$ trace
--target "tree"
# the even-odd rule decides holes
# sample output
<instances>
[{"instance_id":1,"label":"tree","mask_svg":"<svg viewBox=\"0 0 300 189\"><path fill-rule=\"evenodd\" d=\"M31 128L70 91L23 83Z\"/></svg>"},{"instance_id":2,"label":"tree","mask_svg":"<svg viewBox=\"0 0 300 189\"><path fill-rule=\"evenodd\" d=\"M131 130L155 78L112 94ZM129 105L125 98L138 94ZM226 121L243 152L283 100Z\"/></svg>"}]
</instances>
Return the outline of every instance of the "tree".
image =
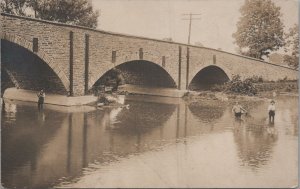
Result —
<instances>
[{"instance_id":1,"label":"tree","mask_svg":"<svg viewBox=\"0 0 300 189\"><path fill-rule=\"evenodd\" d=\"M290 54L286 54L284 57L284 62L288 64L289 66L294 68L298 68L299 64L299 40L298 25L295 24L292 28L290 28L288 33L285 34L286 45L285 48L285 52L290 52Z\"/></svg>"},{"instance_id":2,"label":"tree","mask_svg":"<svg viewBox=\"0 0 300 189\"><path fill-rule=\"evenodd\" d=\"M27 0L1 0L0 7L2 12L5 12L11 14L24 16L26 15L25 11L26 13L27 4Z\"/></svg>"},{"instance_id":3,"label":"tree","mask_svg":"<svg viewBox=\"0 0 300 189\"><path fill-rule=\"evenodd\" d=\"M281 15L280 11L280 7L278 7L270 0L246 0L244 5L240 8L241 15L240 19L237 24L237 31L232 35L235 39L235 43L239 46L240 51L243 55L250 56L256 58L263 59L263 56L267 56L272 51L277 50L284 45L283 32L283 24L280 19Z\"/></svg>"},{"instance_id":4,"label":"tree","mask_svg":"<svg viewBox=\"0 0 300 189\"><path fill-rule=\"evenodd\" d=\"M97 19L100 13L97 11L94 12L91 4L86 0L41 0L30 0L33 9L37 18L48 20L57 21L65 23L84 26L93 28L97 28Z\"/></svg>"},{"instance_id":5,"label":"tree","mask_svg":"<svg viewBox=\"0 0 300 189\"><path fill-rule=\"evenodd\" d=\"M30 12L34 13L33 17L46 20L55 21L71 24L84 26L86 27L97 28L97 20L99 16L99 11L94 11L92 5L86 0L1 0L1 7L2 11L12 14L24 16L30 16ZM29 10L25 11L27 7Z\"/></svg>"}]
</instances>

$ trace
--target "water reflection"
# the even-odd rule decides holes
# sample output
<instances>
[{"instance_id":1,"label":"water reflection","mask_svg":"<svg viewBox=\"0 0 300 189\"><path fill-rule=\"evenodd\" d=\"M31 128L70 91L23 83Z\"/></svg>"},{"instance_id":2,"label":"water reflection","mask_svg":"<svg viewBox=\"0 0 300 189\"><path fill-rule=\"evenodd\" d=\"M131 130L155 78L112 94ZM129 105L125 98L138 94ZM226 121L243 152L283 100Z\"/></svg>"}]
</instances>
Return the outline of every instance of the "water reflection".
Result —
<instances>
[{"instance_id":1,"label":"water reflection","mask_svg":"<svg viewBox=\"0 0 300 189\"><path fill-rule=\"evenodd\" d=\"M218 101L213 101L210 103L206 101L202 103L195 103L189 104L189 108L193 115L197 117L201 122L210 123L217 121L217 119L220 119L223 115L225 111L226 107L226 105L221 103Z\"/></svg>"},{"instance_id":2,"label":"water reflection","mask_svg":"<svg viewBox=\"0 0 300 189\"><path fill-rule=\"evenodd\" d=\"M6 103L2 102L2 110L5 110L3 111L2 112L2 116L7 118L7 123L12 122L14 122L16 119L17 106L14 104L10 103Z\"/></svg>"},{"instance_id":3,"label":"water reflection","mask_svg":"<svg viewBox=\"0 0 300 189\"><path fill-rule=\"evenodd\" d=\"M15 117L16 121L11 124L11 117L3 117L2 122L2 151L1 155L2 183L11 183L10 187L32 187L35 186L31 177L39 174L39 166L40 156L45 149L45 145L50 141L52 137L56 136L61 123L65 116L52 111L40 112L32 111L31 107L16 107ZM50 119L45 119L45 114L47 114Z\"/></svg>"},{"instance_id":4,"label":"water reflection","mask_svg":"<svg viewBox=\"0 0 300 189\"><path fill-rule=\"evenodd\" d=\"M238 154L241 160L241 165L250 167L255 170L268 162L271 156L273 147L276 143L278 137L276 133L276 129L273 124L263 127L260 125L254 125L248 124L240 120L236 120L236 124L234 130L234 140L237 146Z\"/></svg>"},{"instance_id":5,"label":"water reflection","mask_svg":"<svg viewBox=\"0 0 300 189\"><path fill-rule=\"evenodd\" d=\"M184 145L183 151L176 151L177 165L181 165L176 174L181 175L181 182L188 180L183 178L184 174L190 174L189 156L195 152L189 150L195 142L193 137L205 136L218 137L207 143L206 149L199 148L199 153L203 154L202 159L211 164L210 159L215 154L208 154L207 149L211 149L210 153L220 153L214 145L223 146L222 150L236 146L236 153L232 160L237 156L240 160L231 162L235 167L243 167L255 172L270 162L273 157L275 147L280 139L284 139L286 135L298 136L296 135L298 117L294 115L298 108L292 108L287 111L283 109L276 114L275 125L269 125L264 117L253 119L258 115L262 114L263 107L257 107L252 115L242 121L236 121L230 112L231 107L221 104L216 105L186 104L181 102L172 104L170 99L161 101L152 99L150 103L140 99L137 101L127 100L125 104L130 104L130 108L105 108L98 110L85 109L72 113L58 112L52 108L45 107L43 111L39 111L31 106L20 104L8 105L3 109L2 130L2 184L6 187L11 188L16 187L43 188L53 186L66 182L73 182L95 169L99 169L98 165L112 165L124 158L130 159L133 155L137 156L150 151L158 152L162 149L168 149L170 145L176 145L180 149ZM212 166L210 172L212 178L219 168ZM12 120L10 112L14 112L14 122ZM161 161L170 161L162 156ZM202 167L195 168L200 171ZM227 142L232 139L233 143ZM193 165L197 167L197 162Z\"/></svg>"}]
</instances>

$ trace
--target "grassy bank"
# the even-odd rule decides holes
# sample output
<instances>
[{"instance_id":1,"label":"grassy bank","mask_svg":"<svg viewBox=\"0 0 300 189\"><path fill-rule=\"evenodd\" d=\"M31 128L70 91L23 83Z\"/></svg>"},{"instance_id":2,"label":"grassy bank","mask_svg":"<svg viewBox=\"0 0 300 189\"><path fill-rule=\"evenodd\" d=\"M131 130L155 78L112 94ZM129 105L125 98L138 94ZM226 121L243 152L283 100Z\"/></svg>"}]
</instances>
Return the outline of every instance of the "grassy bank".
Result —
<instances>
[{"instance_id":1,"label":"grassy bank","mask_svg":"<svg viewBox=\"0 0 300 189\"><path fill-rule=\"evenodd\" d=\"M262 101L274 98L274 96L283 95L298 95L298 81L292 81L282 80L274 82L264 82L261 78L255 77L242 80L239 76L235 76L232 80L226 83L221 85L214 85L210 91L191 91L183 98L190 104L198 104L196 103L211 105L216 105L214 104L223 105L231 105L238 101L244 104L245 108L249 109Z\"/></svg>"}]
</instances>

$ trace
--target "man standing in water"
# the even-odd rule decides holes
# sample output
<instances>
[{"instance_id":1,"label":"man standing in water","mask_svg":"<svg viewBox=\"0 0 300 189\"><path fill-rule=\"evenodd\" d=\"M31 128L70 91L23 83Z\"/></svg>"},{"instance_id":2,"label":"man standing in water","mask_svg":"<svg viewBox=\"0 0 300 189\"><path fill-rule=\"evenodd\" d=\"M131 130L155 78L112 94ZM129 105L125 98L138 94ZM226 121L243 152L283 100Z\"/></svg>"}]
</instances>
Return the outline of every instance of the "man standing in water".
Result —
<instances>
[{"instance_id":1,"label":"man standing in water","mask_svg":"<svg viewBox=\"0 0 300 189\"><path fill-rule=\"evenodd\" d=\"M273 100L271 100L270 105L268 107L269 117L269 121L270 123L274 123L275 111L275 101Z\"/></svg>"},{"instance_id":2,"label":"man standing in water","mask_svg":"<svg viewBox=\"0 0 300 189\"><path fill-rule=\"evenodd\" d=\"M37 94L38 98L38 108L39 110L43 108L44 101L45 97L45 91L44 93L43 89Z\"/></svg>"},{"instance_id":3,"label":"man standing in water","mask_svg":"<svg viewBox=\"0 0 300 189\"><path fill-rule=\"evenodd\" d=\"M235 102L237 103L233 106L232 111L235 115L235 116L237 119L241 119L242 112L243 113L247 113L247 111L240 105L238 101Z\"/></svg>"}]
</instances>

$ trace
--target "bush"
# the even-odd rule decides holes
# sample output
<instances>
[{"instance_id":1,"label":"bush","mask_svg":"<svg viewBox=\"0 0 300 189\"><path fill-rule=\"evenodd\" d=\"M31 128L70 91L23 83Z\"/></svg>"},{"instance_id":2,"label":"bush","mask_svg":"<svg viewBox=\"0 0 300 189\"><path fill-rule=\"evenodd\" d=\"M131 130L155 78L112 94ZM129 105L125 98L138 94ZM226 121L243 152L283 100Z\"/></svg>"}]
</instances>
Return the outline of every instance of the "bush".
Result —
<instances>
[{"instance_id":1,"label":"bush","mask_svg":"<svg viewBox=\"0 0 300 189\"><path fill-rule=\"evenodd\" d=\"M282 78L284 79L278 79L277 82L282 83L282 82L286 82L287 81L287 77Z\"/></svg>"},{"instance_id":2,"label":"bush","mask_svg":"<svg viewBox=\"0 0 300 189\"><path fill-rule=\"evenodd\" d=\"M253 76L249 78L247 78L247 79L252 82L255 83L262 83L263 81L263 80L262 76Z\"/></svg>"},{"instance_id":3,"label":"bush","mask_svg":"<svg viewBox=\"0 0 300 189\"><path fill-rule=\"evenodd\" d=\"M241 77L238 75L234 75L236 76L233 76L232 80L222 85L215 85L212 87L212 91L222 91L230 93L242 94L252 96L257 94L257 90L254 85L253 83L258 82L259 82L263 79L259 79L262 77L257 77L257 76L250 78L244 79L246 80L241 80Z\"/></svg>"},{"instance_id":4,"label":"bush","mask_svg":"<svg viewBox=\"0 0 300 189\"><path fill-rule=\"evenodd\" d=\"M211 91L220 92L227 90L226 89L226 83L224 84L216 84L211 87Z\"/></svg>"}]
</instances>

